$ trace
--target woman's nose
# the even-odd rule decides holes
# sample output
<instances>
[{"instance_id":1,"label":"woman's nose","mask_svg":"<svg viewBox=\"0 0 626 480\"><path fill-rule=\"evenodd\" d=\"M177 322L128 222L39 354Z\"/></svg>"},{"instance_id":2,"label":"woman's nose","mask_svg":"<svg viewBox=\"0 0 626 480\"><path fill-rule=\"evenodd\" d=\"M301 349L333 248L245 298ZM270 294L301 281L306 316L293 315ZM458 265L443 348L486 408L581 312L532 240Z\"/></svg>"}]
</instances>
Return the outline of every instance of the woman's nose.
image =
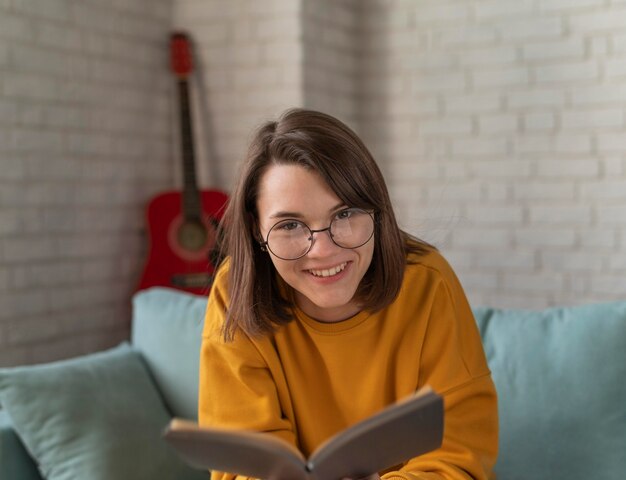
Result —
<instances>
[{"instance_id":1,"label":"woman's nose","mask_svg":"<svg viewBox=\"0 0 626 480\"><path fill-rule=\"evenodd\" d=\"M330 228L319 230L313 231L311 237L312 245L307 255L310 257L322 257L334 253L337 248L340 248L332 241L331 237Z\"/></svg>"}]
</instances>

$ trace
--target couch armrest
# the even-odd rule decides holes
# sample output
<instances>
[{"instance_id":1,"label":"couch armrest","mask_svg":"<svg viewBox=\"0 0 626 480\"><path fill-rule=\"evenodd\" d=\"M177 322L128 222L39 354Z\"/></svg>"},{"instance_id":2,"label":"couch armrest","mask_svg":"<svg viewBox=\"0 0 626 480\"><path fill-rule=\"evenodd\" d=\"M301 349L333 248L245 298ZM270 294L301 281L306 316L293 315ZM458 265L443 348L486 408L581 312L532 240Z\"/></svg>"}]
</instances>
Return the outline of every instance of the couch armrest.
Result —
<instances>
[{"instance_id":1,"label":"couch armrest","mask_svg":"<svg viewBox=\"0 0 626 480\"><path fill-rule=\"evenodd\" d=\"M30 457L13 428L11 421L8 415L4 410L0 410L0 479L7 479L34 480L42 480L34 461Z\"/></svg>"}]
</instances>

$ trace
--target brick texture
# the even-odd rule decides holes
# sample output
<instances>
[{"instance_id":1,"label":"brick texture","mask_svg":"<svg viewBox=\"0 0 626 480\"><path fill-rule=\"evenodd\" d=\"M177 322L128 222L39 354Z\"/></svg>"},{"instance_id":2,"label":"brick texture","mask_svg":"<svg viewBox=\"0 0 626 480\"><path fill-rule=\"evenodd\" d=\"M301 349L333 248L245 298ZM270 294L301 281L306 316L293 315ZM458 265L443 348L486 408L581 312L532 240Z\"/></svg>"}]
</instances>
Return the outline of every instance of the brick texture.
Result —
<instances>
[{"instance_id":1,"label":"brick texture","mask_svg":"<svg viewBox=\"0 0 626 480\"><path fill-rule=\"evenodd\" d=\"M167 71L167 37L171 24L171 2L165 0L100 2L64 0L13 0L0 3L0 273L0 365L32 363L77 355L115 345L129 336L130 300L147 249L142 209L152 194L173 185L171 97L173 93Z\"/></svg>"},{"instance_id":2,"label":"brick texture","mask_svg":"<svg viewBox=\"0 0 626 480\"><path fill-rule=\"evenodd\" d=\"M598 0L528 2L510 1L453 1L440 5L436 1L394 2L367 0L361 8L370 19L359 29L363 72L370 72L381 65L378 75L363 75L361 88L373 94L362 101L375 101L383 106L405 102L401 113L363 108L357 120L364 132L384 132L364 138L390 174L390 187L405 229L437 244L454 264L472 303L509 307L537 307L626 298L626 269L614 258L623 258L626 247L625 129L626 85L625 51L626 17L624 6ZM456 11L458 15L440 15L436 22L418 23L419 16L435 8ZM438 58L443 71L433 65L429 70L415 61L426 55ZM402 47L380 50L364 40L372 35L387 46L402 43ZM435 99L437 111L420 112L422 102ZM395 135L396 130L406 131L409 122L414 135ZM383 68L391 64L402 68Z\"/></svg>"}]
</instances>

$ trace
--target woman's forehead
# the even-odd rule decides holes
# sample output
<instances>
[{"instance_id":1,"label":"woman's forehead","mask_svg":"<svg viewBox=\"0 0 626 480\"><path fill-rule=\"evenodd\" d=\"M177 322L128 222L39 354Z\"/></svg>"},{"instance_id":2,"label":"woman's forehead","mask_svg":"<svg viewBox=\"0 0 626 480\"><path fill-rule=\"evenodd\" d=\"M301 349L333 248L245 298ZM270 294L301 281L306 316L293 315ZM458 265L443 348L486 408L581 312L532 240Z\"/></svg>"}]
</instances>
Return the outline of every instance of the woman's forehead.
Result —
<instances>
[{"instance_id":1,"label":"woman's forehead","mask_svg":"<svg viewBox=\"0 0 626 480\"><path fill-rule=\"evenodd\" d=\"M257 200L257 209L261 217L272 218L279 218L288 216L292 218L298 218L306 216L326 215L345 205L325 181L320 174L313 170L297 165L281 165L273 165L266 170L259 180L259 186Z\"/></svg>"}]
</instances>

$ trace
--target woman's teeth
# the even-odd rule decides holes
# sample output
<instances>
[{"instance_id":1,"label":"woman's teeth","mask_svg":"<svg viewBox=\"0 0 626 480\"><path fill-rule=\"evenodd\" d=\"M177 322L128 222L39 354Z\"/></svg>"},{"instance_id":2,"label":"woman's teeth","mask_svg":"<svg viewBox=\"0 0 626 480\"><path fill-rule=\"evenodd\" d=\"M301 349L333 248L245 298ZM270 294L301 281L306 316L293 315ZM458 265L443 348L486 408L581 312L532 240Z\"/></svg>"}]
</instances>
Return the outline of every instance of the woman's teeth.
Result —
<instances>
[{"instance_id":1,"label":"woman's teeth","mask_svg":"<svg viewBox=\"0 0 626 480\"><path fill-rule=\"evenodd\" d=\"M309 270L309 272L315 276L320 277L326 277L333 276L344 270L347 264L347 262L345 262L341 264L329 269L323 270Z\"/></svg>"}]
</instances>

